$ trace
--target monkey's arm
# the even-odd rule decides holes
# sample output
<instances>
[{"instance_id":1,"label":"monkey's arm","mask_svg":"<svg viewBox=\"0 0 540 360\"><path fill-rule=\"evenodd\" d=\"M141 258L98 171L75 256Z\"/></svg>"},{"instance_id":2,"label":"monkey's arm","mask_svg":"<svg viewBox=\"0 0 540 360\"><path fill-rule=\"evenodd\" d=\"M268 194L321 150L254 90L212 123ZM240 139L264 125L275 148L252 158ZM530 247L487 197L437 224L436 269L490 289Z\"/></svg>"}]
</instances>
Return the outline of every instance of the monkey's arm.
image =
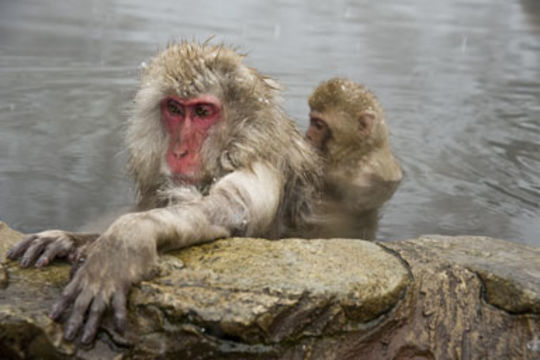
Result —
<instances>
[{"instance_id":1,"label":"monkey's arm","mask_svg":"<svg viewBox=\"0 0 540 360\"><path fill-rule=\"evenodd\" d=\"M156 209L146 212L143 217L155 224L159 232L157 236L157 246L159 250L166 250L180 248L195 244L233 235L248 236L260 236L268 230L275 217L281 196L283 184L282 178L278 173L262 163L254 163L250 169L239 170L227 175L214 185L207 196L198 201L187 205Z\"/></svg>"},{"instance_id":2,"label":"monkey's arm","mask_svg":"<svg viewBox=\"0 0 540 360\"><path fill-rule=\"evenodd\" d=\"M239 170L225 176L215 184L207 196L187 204L125 215L121 217L96 241L87 247L85 261L63 292L61 297L52 309L51 317L56 319L73 303L73 310L65 328L65 338L72 341L83 324L85 314L89 312L81 338L84 343L90 343L96 335L100 319L107 306L111 304L116 325L119 330L124 329L126 318L126 297L131 285L149 275L153 266L157 260L158 249L163 250L179 248L228 236L234 233L242 235L257 235L267 230L273 221L281 198L282 180L280 175L264 164L256 163L249 169Z\"/></svg>"},{"instance_id":3,"label":"monkey's arm","mask_svg":"<svg viewBox=\"0 0 540 360\"><path fill-rule=\"evenodd\" d=\"M20 266L27 267L35 261L35 267L42 267L47 265L56 258L67 257L72 261L76 261L79 253L84 247L98 238L100 234L90 233L75 233L58 230L49 230L38 233L27 235L7 252L7 257L12 260L20 259Z\"/></svg>"},{"instance_id":4,"label":"monkey's arm","mask_svg":"<svg viewBox=\"0 0 540 360\"><path fill-rule=\"evenodd\" d=\"M329 179L327 186L328 190L335 198L339 202L348 210L358 212L380 208L386 201L392 197L401 180L393 181L387 181L375 174L367 174L360 174L353 179L336 177Z\"/></svg>"}]
</instances>

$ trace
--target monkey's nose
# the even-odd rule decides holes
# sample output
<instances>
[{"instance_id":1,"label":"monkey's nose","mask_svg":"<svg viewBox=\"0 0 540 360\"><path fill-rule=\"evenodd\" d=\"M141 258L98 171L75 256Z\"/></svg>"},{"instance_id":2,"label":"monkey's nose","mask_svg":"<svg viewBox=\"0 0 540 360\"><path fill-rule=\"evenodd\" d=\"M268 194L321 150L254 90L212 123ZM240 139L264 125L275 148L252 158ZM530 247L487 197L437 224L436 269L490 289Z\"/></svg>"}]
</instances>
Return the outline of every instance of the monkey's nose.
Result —
<instances>
[{"instance_id":1,"label":"monkey's nose","mask_svg":"<svg viewBox=\"0 0 540 360\"><path fill-rule=\"evenodd\" d=\"M174 156L178 159L180 159L188 155L188 150L186 149L178 149L173 152Z\"/></svg>"}]
</instances>

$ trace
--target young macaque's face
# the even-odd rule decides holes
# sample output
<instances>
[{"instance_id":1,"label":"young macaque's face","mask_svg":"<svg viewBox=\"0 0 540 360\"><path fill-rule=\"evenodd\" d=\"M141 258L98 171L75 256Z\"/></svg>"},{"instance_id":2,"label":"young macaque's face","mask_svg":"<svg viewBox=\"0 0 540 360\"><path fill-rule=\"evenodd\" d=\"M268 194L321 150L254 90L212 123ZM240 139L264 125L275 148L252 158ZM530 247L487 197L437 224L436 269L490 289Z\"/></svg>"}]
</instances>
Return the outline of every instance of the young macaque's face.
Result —
<instances>
[{"instance_id":1,"label":"young macaque's face","mask_svg":"<svg viewBox=\"0 0 540 360\"><path fill-rule=\"evenodd\" d=\"M202 173L202 164L200 152L209 130L212 126L221 120L222 116L221 112L222 108L221 102L215 97L211 95L204 95L193 98L186 99L171 95L161 101L161 109L163 125L169 137L169 142L165 160L173 176L187 183L196 184L201 180Z\"/></svg>"},{"instance_id":2,"label":"young macaque's face","mask_svg":"<svg viewBox=\"0 0 540 360\"><path fill-rule=\"evenodd\" d=\"M324 118L323 114L315 111L310 111L310 124L308 129L306 133L306 137L309 142L316 148L324 153L326 148L326 144L332 135L331 131Z\"/></svg>"}]
</instances>

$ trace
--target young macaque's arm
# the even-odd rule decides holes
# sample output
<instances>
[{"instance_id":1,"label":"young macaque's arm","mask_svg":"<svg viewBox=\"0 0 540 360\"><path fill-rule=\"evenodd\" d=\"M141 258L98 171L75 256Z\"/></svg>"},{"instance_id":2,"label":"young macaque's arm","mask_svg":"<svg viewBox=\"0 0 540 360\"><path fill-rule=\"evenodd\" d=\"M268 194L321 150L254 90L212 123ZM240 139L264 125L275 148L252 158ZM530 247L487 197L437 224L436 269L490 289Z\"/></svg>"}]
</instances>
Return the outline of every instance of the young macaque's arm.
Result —
<instances>
[{"instance_id":1,"label":"young macaque's arm","mask_svg":"<svg viewBox=\"0 0 540 360\"><path fill-rule=\"evenodd\" d=\"M85 254L85 261L63 292L59 301L55 304L50 317L57 319L73 303L73 310L65 328L65 338L72 341L83 324L85 313L89 313L82 335L82 342L89 343L95 337L101 316L110 302L114 314L115 324L119 330L123 330L126 319L126 297L131 285L149 275L157 259L158 250L171 250L232 235L257 235L266 232L274 219L281 196L282 179L279 174L263 163L256 163L249 169L238 170L225 176L214 185L207 196L191 203L124 215L114 222L108 230L96 241L87 247Z\"/></svg>"},{"instance_id":2,"label":"young macaque's arm","mask_svg":"<svg viewBox=\"0 0 540 360\"><path fill-rule=\"evenodd\" d=\"M376 209L380 208L394 193L400 180L392 181L388 181L383 179L378 175L367 173L357 175L352 179L339 176L328 176L327 183L328 190L333 196L337 200L349 211L359 212Z\"/></svg>"}]
</instances>

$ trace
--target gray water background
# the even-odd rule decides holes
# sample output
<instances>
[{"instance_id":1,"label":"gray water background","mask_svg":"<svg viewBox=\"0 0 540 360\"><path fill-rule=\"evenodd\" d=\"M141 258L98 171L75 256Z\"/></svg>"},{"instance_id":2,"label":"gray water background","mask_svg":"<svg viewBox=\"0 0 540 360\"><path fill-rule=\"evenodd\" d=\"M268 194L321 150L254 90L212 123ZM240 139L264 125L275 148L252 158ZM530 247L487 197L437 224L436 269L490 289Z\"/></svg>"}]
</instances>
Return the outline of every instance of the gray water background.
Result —
<instances>
[{"instance_id":1,"label":"gray water background","mask_svg":"<svg viewBox=\"0 0 540 360\"><path fill-rule=\"evenodd\" d=\"M304 131L307 126L307 97L318 83L333 76L346 76L374 89L386 109L393 148L407 173L401 187L384 209L378 233L380 239L405 239L428 233L487 235L540 246L540 2L533 0L471 0L307 1L246 1L38 0L0 0L0 220L25 233L51 228L74 229L108 211L132 203L133 187L125 172L126 154L122 146L122 125L137 85L138 67L173 39L205 39L211 35L248 53L248 64L278 79L286 88L283 106Z\"/></svg>"}]
</instances>

